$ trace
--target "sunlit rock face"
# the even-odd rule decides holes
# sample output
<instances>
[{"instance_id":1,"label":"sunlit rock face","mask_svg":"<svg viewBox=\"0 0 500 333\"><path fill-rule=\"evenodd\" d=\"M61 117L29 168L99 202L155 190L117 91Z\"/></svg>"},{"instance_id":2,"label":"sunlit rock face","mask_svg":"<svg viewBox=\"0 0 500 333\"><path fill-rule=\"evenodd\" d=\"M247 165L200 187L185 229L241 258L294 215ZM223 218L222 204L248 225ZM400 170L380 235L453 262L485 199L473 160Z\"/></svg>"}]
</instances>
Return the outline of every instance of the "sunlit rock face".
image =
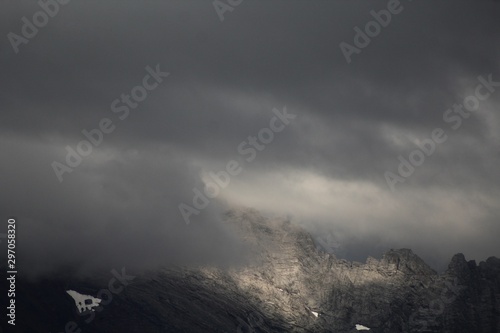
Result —
<instances>
[{"instance_id":1,"label":"sunlit rock face","mask_svg":"<svg viewBox=\"0 0 500 333\"><path fill-rule=\"evenodd\" d=\"M453 258L446 273L439 275L409 249L390 250L379 260L369 257L364 264L338 259L333 255L318 251L310 235L303 230L285 220L266 220L254 210L232 211L226 215L229 224L236 225L247 242L252 245L259 261L253 265L230 271L231 279L237 283L239 288L250 295L253 302L268 319L278 321L279 317L287 323L295 323L295 327L285 325L285 330L300 330L299 327L317 332L348 332L360 322L374 332L500 332L500 326L500 264L498 259L491 258L477 266L472 262L467 262L461 253ZM318 312L318 319L311 315L309 310Z\"/></svg>"},{"instance_id":2,"label":"sunlit rock face","mask_svg":"<svg viewBox=\"0 0 500 333\"><path fill-rule=\"evenodd\" d=\"M380 259L368 258L365 263L349 262L319 250L309 234L285 219L266 219L254 210L232 210L225 215L226 224L249 248L250 257L237 266L222 268L215 267L163 269L144 273L138 277L100 311L95 311L95 319L86 324L84 317L73 314L69 318L40 311L31 314L35 318L43 315L47 331L62 331L67 320L74 320L84 332L327 332L399 332L500 332L500 260L493 257L478 265L473 261L467 262L462 254L454 255L446 273L438 274L409 249L390 250ZM83 282L79 281L77 286L95 297L90 291L105 287L108 281L102 277ZM74 301L57 295L65 291L55 288L54 307L66 307ZM24 298L33 303L40 301L35 294L28 294L27 290L40 290L40 285L24 286Z\"/></svg>"}]
</instances>

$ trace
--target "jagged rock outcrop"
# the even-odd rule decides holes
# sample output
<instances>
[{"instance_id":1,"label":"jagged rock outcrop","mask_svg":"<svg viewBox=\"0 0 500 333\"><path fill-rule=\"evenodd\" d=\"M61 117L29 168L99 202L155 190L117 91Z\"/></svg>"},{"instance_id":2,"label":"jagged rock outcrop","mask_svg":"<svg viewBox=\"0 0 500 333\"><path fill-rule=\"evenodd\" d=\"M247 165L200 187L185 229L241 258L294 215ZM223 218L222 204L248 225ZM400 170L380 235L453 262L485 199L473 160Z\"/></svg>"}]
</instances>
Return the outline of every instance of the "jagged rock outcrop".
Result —
<instances>
[{"instance_id":1,"label":"jagged rock outcrop","mask_svg":"<svg viewBox=\"0 0 500 333\"><path fill-rule=\"evenodd\" d=\"M69 314L67 309L74 309L74 303L64 292L65 288L79 289L93 295L108 282L105 277L76 282L71 280L20 285L20 307L31 319L23 324L26 332L62 332L67 321L74 320L83 332L341 332L357 332L356 328L369 327L371 332L464 332L491 333L500 332L500 259L492 257L478 265L473 261L467 262L463 254L454 255L445 274L438 274L409 249L390 250L379 260L369 257L365 263L349 262L319 250L309 234L285 219L266 219L253 209L229 211L225 217L227 224L250 247L251 259L239 266L224 269L211 267L165 269L140 275L100 311L95 312L95 319L85 322L89 316L80 316L74 311ZM46 308L35 305L40 303L51 305Z\"/></svg>"},{"instance_id":2,"label":"jagged rock outcrop","mask_svg":"<svg viewBox=\"0 0 500 333\"><path fill-rule=\"evenodd\" d=\"M309 330L315 332L351 332L357 323L369 327L374 332L500 332L500 313L498 309L500 293L499 284L498 259L492 257L478 267L472 262L468 264L462 254L454 256L446 273L439 275L409 249L389 250L380 261L370 257L365 264L347 261L317 250L311 237L304 231L284 220L265 221L254 210L228 213L228 220L244 228L243 234L252 234L251 238L263 262L230 274L246 290L253 290L254 301L266 315L275 314L284 317L286 321L296 323L296 327L287 327L289 331ZM268 245L272 239L279 244L279 250ZM310 316L311 311L319 312L319 317ZM267 306L265 302L272 302L274 307ZM273 290L273 286L280 291Z\"/></svg>"}]
</instances>

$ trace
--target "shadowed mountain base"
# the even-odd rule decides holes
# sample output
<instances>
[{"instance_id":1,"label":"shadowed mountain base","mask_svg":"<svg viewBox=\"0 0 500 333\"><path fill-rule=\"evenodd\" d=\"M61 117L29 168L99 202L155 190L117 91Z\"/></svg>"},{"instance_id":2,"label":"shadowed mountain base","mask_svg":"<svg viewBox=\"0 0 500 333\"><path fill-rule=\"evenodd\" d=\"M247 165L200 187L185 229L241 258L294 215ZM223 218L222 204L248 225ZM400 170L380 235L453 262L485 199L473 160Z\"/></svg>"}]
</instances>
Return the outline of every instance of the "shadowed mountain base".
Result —
<instances>
[{"instance_id":1,"label":"shadowed mountain base","mask_svg":"<svg viewBox=\"0 0 500 333\"><path fill-rule=\"evenodd\" d=\"M20 332L64 332L68 322L73 320L78 327L67 332L140 332L356 332L356 324L370 328L370 332L398 333L403 332L473 332L500 333L500 259L492 257L478 265L473 261L467 262L462 254L454 255L445 274L438 274L409 249L390 250L379 260L369 257L365 263L349 262L318 250L310 235L300 228L283 219L266 219L253 210L229 211L225 217L227 223L251 249L253 259L238 267L221 269L212 267L163 269L140 274L108 303L93 313L78 314L73 299L64 291L70 289L96 297L99 289L108 288L110 274L82 281L69 278L39 281L35 283L18 282L16 329Z\"/></svg>"}]
</instances>

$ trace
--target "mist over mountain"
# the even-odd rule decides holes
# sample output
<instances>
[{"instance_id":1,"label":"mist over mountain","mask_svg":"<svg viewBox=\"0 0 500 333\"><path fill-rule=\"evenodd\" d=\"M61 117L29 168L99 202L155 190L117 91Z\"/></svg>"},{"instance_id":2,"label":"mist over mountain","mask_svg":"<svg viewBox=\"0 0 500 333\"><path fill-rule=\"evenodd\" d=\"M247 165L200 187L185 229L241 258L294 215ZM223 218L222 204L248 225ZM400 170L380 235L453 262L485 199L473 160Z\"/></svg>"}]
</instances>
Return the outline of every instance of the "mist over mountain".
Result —
<instances>
[{"instance_id":1,"label":"mist over mountain","mask_svg":"<svg viewBox=\"0 0 500 333\"><path fill-rule=\"evenodd\" d=\"M133 266L213 260L228 255L231 241L217 225L219 211L236 206L254 207L268 216L289 215L318 238L332 233L350 258L361 259L369 255L380 255L388 248L411 248L442 271L451 256L459 251L479 261L499 252L498 243L500 137L497 107L500 102L498 60L498 3L491 1L400 2L401 13L391 15L391 22L348 64L340 46L342 42L354 45L355 27L362 29L375 18L369 13L387 10L388 2L288 1L245 1L225 13L222 22L213 4L202 1L160 1L141 5L129 0L117 2L73 2L60 6L57 14L31 38L18 45L5 37L1 42L0 150L5 157L0 165L2 216L15 216L21 221L18 252L26 274L43 275L54 268L76 261L88 266L111 266L125 257ZM230 161L237 161L241 170L198 215L193 214L188 228L178 207L182 202L193 207L194 189L203 191L213 173L224 171ZM400 156L409 163L409 155L430 139L435 128L441 128L448 139L435 147L435 152L392 190L385 176L387 171L399 175ZM2 2L0 30L23 37L24 16L29 22L41 8L37 3ZM477 91L487 97L474 112L451 110ZM292 117L284 122L271 120L285 110Z\"/></svg>"},{"instance_id":2,"label":"mist over mountain","mask_svg":"<svg viewBox=\"0 0 500 333\"><path fill-rule=\"evenodd\" d=\"M237 0L93 1L41 0L0 2L0 198L0 265L9 301L16 299L20 332L77 330L69 319L84 331L201 332L261 331L348 332L353 330L396 331L441 331L494 332L498 327L498 259L500 255L500 114L500 2L464 0L422 1L398 0ZM89 324L74 309L93 307L96 303L103 308ZM137 277L128 285L127 274ZM20 293L7 292L18 285Z\"/></svg>"},{"instance_id":3,"label":"mist over mountain","mask_svg":"<svg viewBox=\"0 0 500 333\"><path fill-rule=\"evenodd\" d=\"M60 332L69 324L83 332L332 332L353 332L364 329L377 332L498 332L500 328L500 259L491 256L484 262L467 261L461 253L453 256L445 272L439 275L410 249L390 249L379 259L368 257L365 263L347 261L317 249L312 237L306 231L283 218L267 219L255 210L229 210L225 215L225 222L251 250L252 260L230 267L205 266L188 268L179 266L139 272L123 268L82 279L61 275L31 283L21 282L19 289L20 315L31 320L19 322L21 332ZM82 295L82 300L96 296L99 302L79 313L73 294Z\"/></svg>"}]
</instances>

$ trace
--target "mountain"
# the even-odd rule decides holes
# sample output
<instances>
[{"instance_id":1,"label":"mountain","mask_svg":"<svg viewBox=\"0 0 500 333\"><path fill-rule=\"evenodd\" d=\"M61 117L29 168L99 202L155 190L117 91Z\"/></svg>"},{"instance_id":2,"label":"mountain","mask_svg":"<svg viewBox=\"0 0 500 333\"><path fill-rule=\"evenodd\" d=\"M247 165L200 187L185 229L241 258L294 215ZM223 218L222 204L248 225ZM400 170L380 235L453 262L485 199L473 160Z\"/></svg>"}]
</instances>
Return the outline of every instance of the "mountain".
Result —
<instances>
[{"instance_id":1,"label":"mountain","mask_svg":"<svg viewBox=\"0 0 500 333\"><path fill-rule=\"evenodd\" d=\"M306 231L284 219L266 219L253 209L227 211L224 222L249 246L253 258L235 267L166 268L152 272L133 273L126 270L110 272L89 279L77 280L69 276L32 282L18 281L17 292L17 332L266 332L356 332L369 329L370 332L489 332L500 332L500 259L491 257L478 265L473 261L467 261L462 254L454 255L445 273L439 275L409 249L391 249L379 260L369 257L365 263L351 262L319 250L311 237ZM102 299L100 307L79 314L74 301L67 289Z\"/></svg>"}]
</instances>

